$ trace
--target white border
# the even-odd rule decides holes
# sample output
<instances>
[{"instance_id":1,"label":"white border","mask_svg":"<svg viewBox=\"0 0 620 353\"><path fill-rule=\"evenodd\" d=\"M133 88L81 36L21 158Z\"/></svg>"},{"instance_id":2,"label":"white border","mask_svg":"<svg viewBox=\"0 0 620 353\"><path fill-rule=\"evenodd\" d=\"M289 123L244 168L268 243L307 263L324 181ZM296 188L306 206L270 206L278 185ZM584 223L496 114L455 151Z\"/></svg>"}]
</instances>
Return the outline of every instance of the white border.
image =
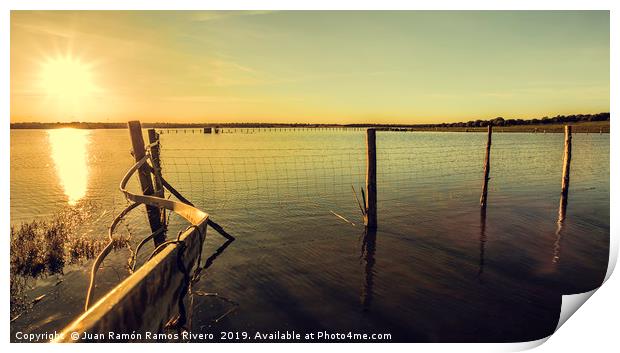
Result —
<instances>
[{"instance_id":1,"label":"white border","mask_svg":"<svg viewBox=\"0 0 620 353\"><path fill-rule=\"evenodd\" d=\"M569 10L574 9L611 10L611 97L617 97L618 63L620 59L618 52L618 1L582 1L568 0L557 2L548 0L494 1L490 0L462 1L406 1L390 0L374 1L360 0L351 2L331 0L300 1L294 2L284 0L252 1L233 0L217 2L204 2L184 0L153 0L149 1L93 0L88 1L72 0L59 1L45 0L4 0L1 5L1 26L2 70L0 74L2 79L0 102L3 129L0 133L0 162L3 167L0 176L0 194L2 198L0 212L0 229L4 229L5 239L8 243L10 186L9 179L10 148L9 141L9 97L10 9L82 9L86 10L107 9L269 9L328 9L332 10L347 9L417 9L421 10L440 9L465 10L485 9L492 10ZM555 334L539 350L550 352L554 351L593 350L597 352L614 351L617 347L618 300L620 292L620 281L615 274L584 307ZM545 340L516 344L417 344L413 346L406 344L360 344L348 345L346 349L369 351L384 349L407 351L414 349L437 352L490 352L523 350L543 344ZM187 347L191 349L209 349L243 351L266 348L272 351L288 351L292 348L301 352L313 352L318 349L343 349L337 345L297 344L293 347L285 344L219 344L215 346ZM613 181L610 186L612 255L607 275L609 279L616 261L618 248L618 232L615 220L618 216L616 189ZM0 295L5 320L0 320L2 340L6 345L9 340L9 292L7 287ZM611 180L617 180L619 161L616 154L618 150L617 128L612 122L611 130ZM2 248L1 283L8 284L8 245ZM37 349L70 351L81 349L79 345L37 345ZM151 351L168 351L173 346L148 344L145 348ZM27 344L13 344L10 351L29 351L35 348ZM114 349L141 349L140 345L113 345ZM88 350L101 351L109 349L107 345L89 345ZM615 119L618 104L612 99L610 110Z\"/></svg>"}]
</instances>

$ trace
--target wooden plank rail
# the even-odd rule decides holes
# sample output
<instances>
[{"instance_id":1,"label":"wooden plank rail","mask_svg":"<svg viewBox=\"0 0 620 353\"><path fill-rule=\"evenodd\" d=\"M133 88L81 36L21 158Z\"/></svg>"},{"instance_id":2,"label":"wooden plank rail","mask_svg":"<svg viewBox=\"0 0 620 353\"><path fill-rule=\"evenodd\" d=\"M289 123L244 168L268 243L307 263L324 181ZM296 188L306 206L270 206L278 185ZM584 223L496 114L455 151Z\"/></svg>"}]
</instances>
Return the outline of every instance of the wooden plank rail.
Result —
<instances>
[{"instance_id":1,"label":"wooden plank rail","mask_svg":"<svg viewBox=\"0 0 620 353\"><path fill-rule=\"evenodd\" d=\"M184 243L184 247L180 244L172 244L167 246L129 277L122 282L62 331L55 342L73 342L116 341L109 338L109 332L120 333L141 333L143 340L147 332L154 333L162 332L166 323L179 312L179 298L185 295L185 273L179 265L179 254L184 268L191 274L202 250L202 238L206 236L208 215L199 224L187 230L178 239ZM85 334L103 334L103 337L88 337L84 340ZM77 334L78 340L74 339Z\"/></svg>"}]
</instances>

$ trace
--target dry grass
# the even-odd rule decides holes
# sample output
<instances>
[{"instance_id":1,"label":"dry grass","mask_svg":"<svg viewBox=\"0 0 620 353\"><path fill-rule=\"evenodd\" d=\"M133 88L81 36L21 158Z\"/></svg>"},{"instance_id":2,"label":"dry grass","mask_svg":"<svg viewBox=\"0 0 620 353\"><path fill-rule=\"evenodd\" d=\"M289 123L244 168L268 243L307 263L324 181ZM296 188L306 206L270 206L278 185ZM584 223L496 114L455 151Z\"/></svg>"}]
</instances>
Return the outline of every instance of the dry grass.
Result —
<instances>
[{"instance_id":1,"label":"dry grass","mask_svg":"<svg viewBox=\"0 0 620 353\"><path fill-rule=\"evenodd\" d=\"M34 221L30 223L23 223L19 228L11 227L10 237L11 241L10 254L11 274L20 276L37 278L44 274L53 274L60 273L64 267L65 261L64 246L68 238L67 228L63 223L55 221L50 222L40 221Z\"/></svg>"},{"instance_id":2,"label":"dry grass","mask_svg":"<svg viewBox=\"0 0 620 353\"><path fill-rule=\"evenodd\" d=\"M29 305L26 291L29 279L33 279L62 274L66 265L79 263L96 257L107 243L107 238L93 239L80 234L79 227L89 215L81 209L68 209L46 220L38 220L11 227L10 236L10 280L11 314L13 316L28 309ZM129 235L123 235L114 240L114 249L127 247L129 243Z\"/></svg>"}]
</instances>

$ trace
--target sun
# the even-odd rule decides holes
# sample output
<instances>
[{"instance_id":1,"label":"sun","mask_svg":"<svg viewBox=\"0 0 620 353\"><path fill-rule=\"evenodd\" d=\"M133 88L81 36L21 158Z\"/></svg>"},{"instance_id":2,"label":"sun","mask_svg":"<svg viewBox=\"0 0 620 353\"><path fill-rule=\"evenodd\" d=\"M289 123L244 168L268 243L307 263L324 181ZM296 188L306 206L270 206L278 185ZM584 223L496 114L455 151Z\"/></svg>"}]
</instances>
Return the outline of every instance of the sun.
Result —
<instances>
[{"instance_id":1,"label":"sun","mask_svg":"<svg viewBox=\"0 0 620 353\"><path fill-rule=\"evenodd\" d=\"M55 100L60 104L69 107L75 107L80 105L83 100L92 96L97 93L99 89L95 83L93 75L93 65L83 62L80 58L68 55L45 58L41 65L40 78L40 84L42 89L47 96Z\"/></svg>"}]
</instances>

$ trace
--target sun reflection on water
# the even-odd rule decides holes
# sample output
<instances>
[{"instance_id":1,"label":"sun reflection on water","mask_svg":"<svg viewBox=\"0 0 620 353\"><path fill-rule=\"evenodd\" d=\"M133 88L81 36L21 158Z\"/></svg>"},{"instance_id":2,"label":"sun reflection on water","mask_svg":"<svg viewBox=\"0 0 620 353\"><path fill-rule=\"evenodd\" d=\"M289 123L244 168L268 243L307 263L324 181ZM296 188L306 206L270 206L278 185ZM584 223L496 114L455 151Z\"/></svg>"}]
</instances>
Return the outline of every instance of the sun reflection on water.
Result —
<instances>
[{"instance_id":1,"label":"sun reflection on water","mask_svg":"<svg viewBox=\"0 0 620 353\"><path fill-rule=\"evenodd\" d=\"M84 197L86 193L88 181L88 172L87 151L90 140L90 131L67 128L63 129L48 130L48 133L52 156L60 183L63 188L68 200L69 205L75 205L77 201Z\"/></svg>"}]
</instances>

